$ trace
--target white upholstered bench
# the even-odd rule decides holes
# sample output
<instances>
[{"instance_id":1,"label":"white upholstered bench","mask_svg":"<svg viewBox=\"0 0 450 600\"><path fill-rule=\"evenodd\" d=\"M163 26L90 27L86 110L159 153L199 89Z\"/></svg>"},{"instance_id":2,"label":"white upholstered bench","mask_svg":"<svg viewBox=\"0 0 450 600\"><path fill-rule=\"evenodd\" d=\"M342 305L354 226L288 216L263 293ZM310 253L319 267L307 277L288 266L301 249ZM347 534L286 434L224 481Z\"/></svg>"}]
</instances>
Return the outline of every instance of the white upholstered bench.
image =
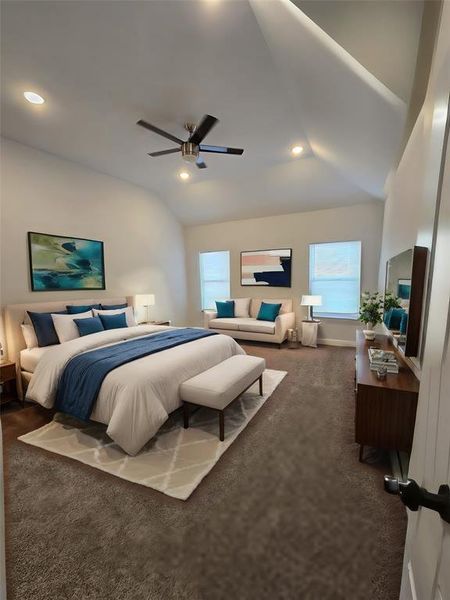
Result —
<instances>
[{"instance_id":1,"label":"white upholstered bench","mask_svg":"<svg viewBox=\"0 0 450 600\"><path fill-rule=\"evenodd\" d=\"M265 360L258 357L246 355L236 355L182 383L180 387L180 395L183 402L184 416L184 428L189 428L190 405L202 406L214 409L219 412L220 440L224 441L224 409L236 400L259 379L259 393L263 396L263 383L262 378L265 367Z\"/></svg>"}]
</instances>

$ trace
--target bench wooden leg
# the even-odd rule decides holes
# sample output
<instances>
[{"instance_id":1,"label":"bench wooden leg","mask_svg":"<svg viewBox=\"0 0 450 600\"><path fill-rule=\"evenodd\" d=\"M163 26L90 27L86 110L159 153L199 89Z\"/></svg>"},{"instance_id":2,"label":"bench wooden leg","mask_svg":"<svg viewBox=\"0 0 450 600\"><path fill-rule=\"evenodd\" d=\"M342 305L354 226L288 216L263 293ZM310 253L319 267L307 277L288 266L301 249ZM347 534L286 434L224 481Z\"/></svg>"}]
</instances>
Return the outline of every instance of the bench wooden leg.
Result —
<instances>
[{"instance_id":1,"label":"bench wooden leg","mask_svg":"<svg viewBox=\"0 0 450 600\"><path fill-rule=\"evenodd\" d=\"M220 436L219 434L220 441L224 441L224 411L222 410L220 411L219 412L219 422Z\"/></svg>"},{"instance_id":2,"label":"bench wooden leg","mask_svg":"<svg viewBox=\"0 0 450 600\"><path fill-rule=\"evenodd\" d=\"M186 402L184 402L183 405L184 425L185 430L186 429L189 428L189 404Z\"/></svg>"},{"instance_id":3,"label":"bench wooden leg","mask_svg":"<svg viewBox=\"0 0 450 600\"><path fill-rule=\"evenodd\" d=\"M261 375L259 379L259 395L262 396L263 396L263 376Z\"/></svg>"}]
</instances>

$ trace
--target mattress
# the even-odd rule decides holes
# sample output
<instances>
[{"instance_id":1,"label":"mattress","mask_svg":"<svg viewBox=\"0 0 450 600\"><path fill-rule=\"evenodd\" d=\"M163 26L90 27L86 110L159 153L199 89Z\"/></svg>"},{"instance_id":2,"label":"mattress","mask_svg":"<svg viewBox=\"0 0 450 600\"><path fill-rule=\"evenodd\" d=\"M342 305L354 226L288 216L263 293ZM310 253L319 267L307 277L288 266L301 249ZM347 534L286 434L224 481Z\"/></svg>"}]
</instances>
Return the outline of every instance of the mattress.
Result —
<instances>
[{"instance_id":1,"label":"mattress","mask_svg":"<svg viewBox=\"0 0 450 600\"><path fill-rule=\"evenodd\" d=\"M29 372L34 373L38 363L42 357L50 348L54 348L56 346L48 346L46 347L36 347L31 349L27 349L21 350L20 355L20 360L21 370Z\"/></svg>"}]
</instances>

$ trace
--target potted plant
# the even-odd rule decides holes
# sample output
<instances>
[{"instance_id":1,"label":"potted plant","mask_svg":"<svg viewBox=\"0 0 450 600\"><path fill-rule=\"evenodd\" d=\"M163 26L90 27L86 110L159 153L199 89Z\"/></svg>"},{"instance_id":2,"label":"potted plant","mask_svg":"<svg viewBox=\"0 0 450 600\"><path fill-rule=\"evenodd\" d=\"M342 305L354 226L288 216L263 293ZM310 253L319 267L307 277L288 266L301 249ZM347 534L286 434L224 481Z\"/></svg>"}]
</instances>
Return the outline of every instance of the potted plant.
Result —
<instances>
[{"instance_id":1,"label":"potted plant","mask_svg":"<svg viewBox=\"0 0 450 600\"><path fill-rule=\"evenodd\" d=\"M387 291L385 294L384 299L384 311L387 312L391 309L394 308L401 308L401 304L400 299L391 292Z\"/></svg>"},{"instance_id":2,"label":"potted plant","mask_svg":"<svg viewBox=\"0 0 450 600\"><path fill-rule=\"evenodd\" d=\"M382 322L383 309L384 307L382 295L378 292L373 293L367 292L363 292L361 300L361 304L359 314L359 320L367 326L363 331L365 338L372 341L375 337L373 329L374 326Z\"/></svg>"}]
</instances>

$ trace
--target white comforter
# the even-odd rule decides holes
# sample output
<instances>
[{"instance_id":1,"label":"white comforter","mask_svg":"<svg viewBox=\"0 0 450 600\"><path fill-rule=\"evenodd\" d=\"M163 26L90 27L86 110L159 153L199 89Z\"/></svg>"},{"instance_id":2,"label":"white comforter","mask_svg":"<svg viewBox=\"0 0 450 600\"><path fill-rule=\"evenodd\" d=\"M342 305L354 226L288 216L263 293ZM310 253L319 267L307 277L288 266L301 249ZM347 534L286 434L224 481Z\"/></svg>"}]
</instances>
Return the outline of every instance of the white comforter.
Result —
<instances>
[{"instance_id":1,"label":"white comforter","mask_svg":"<svg viewBox=\"0 0 450 600\"><path fill-rule=\"evenodd\" d=\"M91 415L91 419L108 425L107 434L128 453L134 455L149 441L168 418L168 414L180 406L179 387L181 383L236 354L245 354L244 350L230 337L223 335L214 335L187 343L128 363L111 371L104 380ZM32 377L27 392L27 397L50 409L54 404L58 383L67 362L78 354L97 348L173 328L148 325L102 332L69 341L47 351L38 364Z\"/></svg>"}]
</instances>

